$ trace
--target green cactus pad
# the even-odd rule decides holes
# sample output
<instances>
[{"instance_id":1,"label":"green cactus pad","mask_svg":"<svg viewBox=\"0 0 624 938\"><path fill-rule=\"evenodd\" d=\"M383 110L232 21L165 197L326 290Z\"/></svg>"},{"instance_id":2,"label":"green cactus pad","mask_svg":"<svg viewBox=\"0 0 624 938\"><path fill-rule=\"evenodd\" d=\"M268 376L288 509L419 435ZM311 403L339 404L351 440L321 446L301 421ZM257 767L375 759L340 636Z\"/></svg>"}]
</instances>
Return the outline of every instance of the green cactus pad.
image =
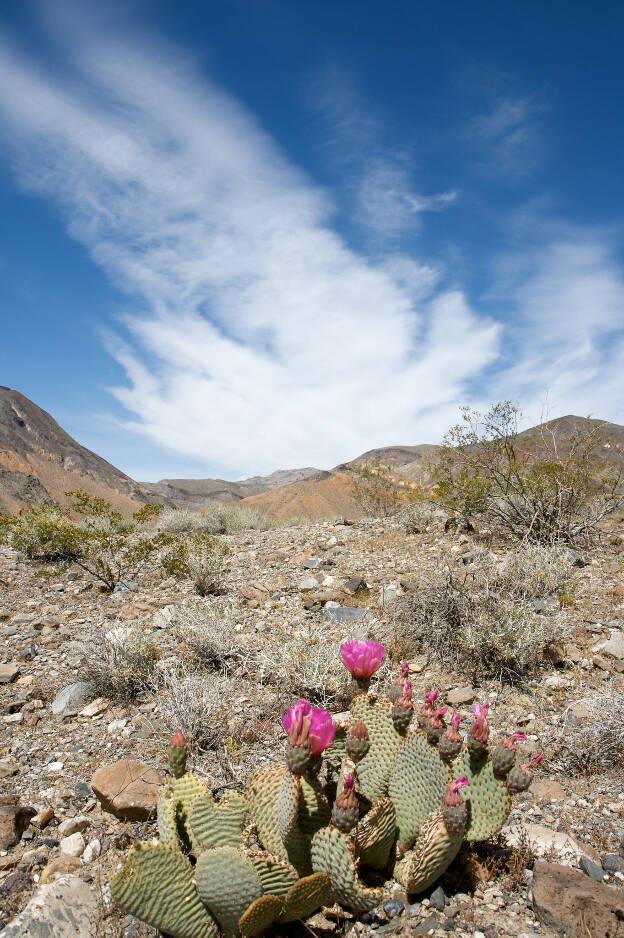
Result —
<instances>
[{"instance_id":1,"label":"green cactus pad","mask_svg":"<svg viewBox=\"0 0 624 938\"><path fill-rule=\"evenodd\" d=\"M186 810L193 800L200 795L205 795L208 797L212 797L205 785L194 776L189 773L179 778L175 779L171 785L171 792L176 801L180 803L183 807Z\"/></svg>"},{"instance_id":2,"label":"green cactus pad","mask_svg":"<svg viewBox=\"0 0 624 938\"><path fill-rule=\"evenodd\" d=\"M161 841L179 850L178 817L178 804L172 796L171 789L167 787L161 787L158 793L157 800L157 826L159 835Z\"/></svg>"},{"instance_id":3,"label":"green cactus pad","mask_svg":"<svg viewBox=\"0 0 624 938\"><path fill-rule=\"evenodd\" d=\"M396 835L396 814L394 805L390 798L386 797L378 800L372 808L360 822L354 833L354 840L356 852L362 864L375 869L383 869L387 866Z\"/></svg>"},{"instance_id":4,"label":"green cactus pad","mask_svg":"<svg viewBox=\"0 0 624 938\"><path fill-rule=\"evenodd\" d=\"M364 886L359 880L353 846L348 837L332 827L325 827L318 831L312 839L312 863L314 871L328 874L331 879L332 889L337 901L343 905L358 911L369 911L381 902L383 895L382 889L374 889Z\"/></svg>"},{"instance_id":5,"label":"green cactus pad","mask_svg":"<svg viewBox=\"0 0 624 938\"><path fill-rule=\"evenodd\" d=\"M215 803L209 793L198 797L192 802L188 811L188 825L194 850L201 850L219 846L240 846L242 841L242 828L247 811L247 803L242 795L236 792L229 792L219 803Z\"/></svg>"},{"instance_id":6,"label":"green cactus pad","mask_svg":"<svg viewBox=\"0 0 624 938\"><path fill-rule=\"evenodd\" d=\"M288 861L288 854L280 835L277 814L277 803L283 776L287 769L282 765L272 765L257 772L250 780L246 795L251 817L256 826L261 843L267 851Z\"/></svg>"},{"instance_id":7,"label":"green cactus pad","mask_svg":"<svg viewBox=\"0 0 624 938\"><path fill-rule=\"evenodd\" d=\"M332 905L334 900L330 876L324 873L315 873L300 879L292 886L284 900L283 910L280 919L283 923L307 918L322 906Z\"/></svg>"},{"instance_id":8,"label":"green cactus pad","mask_svg":"<svg viewBox=\"0 0 624 938\"><path fill-rule=\"evenodd\" d=\"M239 849L229 846L211 848L200 855L195 868L195 881L199 898L215 917L227 938L237 935L239 919L252 903L262 895L261 881L253 865Z\"/></svg>"},{"instance_id":9,"label":"green cactus pad","mask_svg":"<svg viewBox=\"0 0 624 938\"><path fill-rule=\"evenodd\" d=\"M464 839L469 842L485 840L499 831L505 823L511 809L511 797L505 781L494 776L491 760L487 756L475 759L468 751L464 751L452 764L452 777L464 776L468 777L468 785L462 789L462 796L469 806L469 818Z\"/></svg>"},{"instance_id":10,"label":"green cactus pad","mask_svg":"<svg viewBox=\"0 0 624 938\"><path fill-rule=\"evenodd\" d=\"M436 749L429 745L422 733L416 732L407 737L398 751L390 776L389 794L395 807L398 832L398 841L402 850L409 849L417 837L425 817L440 808L450 777L449 769L440 757Z\"/></svg>"},{"instance_id":11,"label":"green cactus pad","mask_svg":"<svg viewBox=\"0 0 624 938\"><path fill-rule=\"evenodd\" d=\"M166 844L150 842L130 850L126 863L120 872L114 875L110 882L111 895L123 911L136 917L153 927L175 938L219 938L219 929L209 912L202 904L196 892L190 861L174 848Z\"/></svg>"},{"instance_id":12,"label":"green cactus pad","mask_svg":"<svg viewBox=\"0 0 624 938\"><path fill-rule=\"evenodd\" d=\"M295 866L301 876L309 875L312 871L310 856L310 838L302 831L299 821L301 810L303 806L302 785L303 781L301 777L285 771L278 796L277 809L278 826L280 835L287 852L289 862Z\"/></svg>"},{"instance_id":13,"label":"green cactus pad","mask_svg":"<svg viewBox=\"0 0 624 938\"><path fill-rule=\"evenodd\" d=\"M253 865L260 879L263 893L283 897L299 878L297 871L291 864L281 858L262 851L247 851L246 856Z\"/></svg>"},{"instance_id":14,"label":"green cactus pad","mask_svg":"<svg viewBox=\"0 0 624 938\"><path fill-rule=\"evenodd\" d=\"M394 727L392 719L392 704L386 697L378 697L374 703L365 693L354 698L351 708L352 722L362 720L367 728L371 744L368 753L357 765L356 789L372 803L387 794L391 769L398 749L403 739Z\"/></svg>"},{"instance_id":15,"label":"green cactus pad","mask_svg":"<svg viewBox=\"0 0 624 938\"><path fill-rule=\"evenodd\" d=\"M396 879L403 884L408 894L422 892L435 882L446 870L459 851L462 841L461 833L457 836L450 835L447 829L440 811L436 811L423 821L419 838L414 846L395 867L394 874Z\"/></svg>"},{"instance_id":16,"label":"green cactus pad","mask_svg":"<svg viewBox=\"0 0 624 938\"><path fill-rule=\"evenodd\" d=\"M279 919L283 908L283 899L273 895L263 895L254 901L243 914L239 921L239 929L244 938L258 938Z\"/></svg>"},{"instance_id":17,"label":"green cactus pad","mask_svg":"<svg viewBox=\"0 0 624 938\"><path fill-rule=\"evenodd\" d=\"M321 828L329 824L331 815L331 809L328 801L320 785L316 779L311 781L304 776L301 780L301 786L299 804L299 825L304 834L311 837Z\"/></svg>"}]
</instances>

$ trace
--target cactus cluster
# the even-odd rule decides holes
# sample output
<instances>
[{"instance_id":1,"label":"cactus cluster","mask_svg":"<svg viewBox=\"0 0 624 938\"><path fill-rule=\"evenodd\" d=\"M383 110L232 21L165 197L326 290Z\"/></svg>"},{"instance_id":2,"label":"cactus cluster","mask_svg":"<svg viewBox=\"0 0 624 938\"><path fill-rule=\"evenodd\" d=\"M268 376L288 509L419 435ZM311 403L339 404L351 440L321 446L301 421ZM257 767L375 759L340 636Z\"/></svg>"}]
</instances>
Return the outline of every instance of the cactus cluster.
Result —
<instances>
[{"instance_id":1,"label":"cactus cluster","mask_svg":"<svg viewBox=\"0 0 624 938\"><path fill-rule=\"evenodd\" d=\"M382 901L382 888L368 885L360 873L368 868L398 879L408 893L421 893L438 880L466 841L484 840L499 831L509 814L512 794L526 789L540 756L516 767L516 742L527 737L519 731L489 751L488 703L475 704L473 726L465 741L459 733L460 715L454 712L447 727L435 690L428 693L416 720L406 665L386 696L368 692L370 676L380 666L384 648L375 642L349 642L341 648L343 661L352 674L355 694L348 721L338 726L328 713L300 699L281 721L288 735L284 763L262 768L251 780L245 795L231 792L218 803L196 777L186 773L186 743L179 732L170 743L168 753L174 781L161 792L158 803L159 840L132 849L122 870L111 881L111 893L122 909L174 938L258 937L275 924L306 918L319 908L337 903L356 912L369 911Z\"/></svg>"}]
</instances>

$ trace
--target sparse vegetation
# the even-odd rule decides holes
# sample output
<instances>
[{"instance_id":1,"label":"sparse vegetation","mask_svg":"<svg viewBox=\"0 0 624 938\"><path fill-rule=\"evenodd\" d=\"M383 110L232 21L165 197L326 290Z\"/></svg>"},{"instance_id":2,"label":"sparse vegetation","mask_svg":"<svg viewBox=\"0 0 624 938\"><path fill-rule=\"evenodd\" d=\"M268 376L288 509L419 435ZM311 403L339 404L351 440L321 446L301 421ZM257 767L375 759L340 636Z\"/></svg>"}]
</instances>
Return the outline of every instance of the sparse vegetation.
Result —
<instances>
[{"instance_id":1,"label":"sparse vegetation","mask_svg":"<svg viewBox=\"0 0 624 938\"><path fill-rule=\"evenodd\" d=\"M616 768L621 769L624 764L624 696L609 685L605 689L595 691L578 700L566 709L555 743L555 759L563 771L579 774L589 774L608 771Z\"/></svg>"},{"instance_id":2,"label":"sparse vegetation","mask_svg":"<svg viewBox=\"0 0 624 938\"><path fill-rule=\"evenodd\" d=\"M411 500L410 489L403 485L392 473L389 467L377 460L354 468L352 472L352 482L351 495L368 517L386 518L394 515Z\"/></svg>"},{"instance_id":3,"label":"sparse vegetation","mask_svg":"<svg viewBox=\"0 0 624 938\"><path fill-rule=\"evenodd\" d=\"M156 667L156 649L153 643L148 640L140 628L132 626L117 626L102 633L90 645L88 657L88 678L92 685L96 694L122 704L131 703L141 696L151 684Z\"/></svg>"},{"instance_id":4,"label":"sparse vegetation","mask_svg":"<svg viewBox=\"0 0 624 938\"><path fill-rule=\"evenodd\" d=\"M581 432L573 433L564 446L547 427L537 428L529 438L519 439L519 409L508 400L494 405L486 415L464 407L462 421L446 434L441 454L430 464L435 484L434 499L460 518L482 517L503 531L523 540L541 543L571 542L594 537L602 521L624 504L624 492L622 470L604 460L600 453L602 442L598 422Z\"/></svg>"},{"instance_id":5,"label":"sparse vegetation","mask_svg":"<svg viewBox=\"0 0 624 938\"><path fill-rule=\"evenodd\" d=\"M523 679L539 667L545 647L563 635L564 623L553 616L538 615L531 608L531 600L550 594L568 575L562 560L561 549L530 546L515 552L505 564L498 564L487 551L481 550L469 566L441 566L421 583L420 587L394 605L388 626L387 645L395 657L410 657L418 653L428 653L440 664L474 680L493 678L514 682Z\"/></svg>"},{"instance_id":6,"label":"sparse vegetation","mask_svg":"<svg viewBox=\"0 0 624 938\"><path fill-rule=\"evenodd\" d=\"M184 537L178 536L164 552L161 563L167 574L182 578L190 578L199 596L217 594L222 591L224 564L228 551L227 545L216 537L206 534L193 533Z\"/></svg>"},{"instance_id":7,"label":"sparse vegetation","mask_svg":"<svg viewBox=\"0 0 624 938\"><path fill-rule=\"evenodd\" d=\"M207 503L200 511L196 512L185 509L164 509L158 520L158 531L170 534L234 534L246 530L268 530L281 526L281 523L253 509L215 501Z\"/></svg>"}]
</instances>

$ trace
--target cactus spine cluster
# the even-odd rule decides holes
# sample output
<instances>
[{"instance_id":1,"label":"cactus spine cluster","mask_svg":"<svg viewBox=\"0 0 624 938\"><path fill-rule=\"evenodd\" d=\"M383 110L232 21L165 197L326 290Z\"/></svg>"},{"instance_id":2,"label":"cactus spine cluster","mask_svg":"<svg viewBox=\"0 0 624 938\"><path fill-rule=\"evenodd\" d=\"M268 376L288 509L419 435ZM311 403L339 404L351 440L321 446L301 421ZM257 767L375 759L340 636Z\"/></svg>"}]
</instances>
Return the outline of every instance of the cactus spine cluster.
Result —
<instances>
[{"instance_id":1,"label":"cactus spine cluster","mask_svg":"<svg viewBox=\"0 0 624 938\"><path fill-rule=\"evenodd\" d=\"M527 789L540 756L516 767L516 743L526 738L519 731L497 745L490 757L487 703L475 704L473 725L466 741L459 732L460 714L454 712L447 727L435 690L429 692L415 720L406 665L386 696L362 692L381 663L384 648L375 642L349 642L341 648L342 659L355 681L350 720L338 727L327 713L300 699L282 720L287 736L285 764L264 767L251 780L245 795L231 792L218 802L194 776L186 773L186 742L180 732L169 743L168 754L174 781L163 789L158 800L159 840L132 849L122 870L111 879L111 893L121 908L173 938L256 938L274 925L308 917L320 907L337 903L356 912L371 910L382 901L382 889L366 884L366 869L382 871L401 882L409 894L425 891L441 876L466 841L485 840L500 829L509 814L512 794Z\"/></svg>"}]
</instances>

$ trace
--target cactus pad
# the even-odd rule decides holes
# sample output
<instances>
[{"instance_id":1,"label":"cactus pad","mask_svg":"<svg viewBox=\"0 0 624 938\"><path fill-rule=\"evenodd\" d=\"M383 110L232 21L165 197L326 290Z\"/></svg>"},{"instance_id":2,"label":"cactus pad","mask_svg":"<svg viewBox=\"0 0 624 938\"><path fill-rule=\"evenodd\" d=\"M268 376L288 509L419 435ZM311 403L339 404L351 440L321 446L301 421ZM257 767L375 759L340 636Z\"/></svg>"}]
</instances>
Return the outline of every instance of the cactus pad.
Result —
<instances>
[{"instance_id":1,"label":"cactus pad","mask_svg":"<svg viewBox=\"0 0 624 938\"><path fill-rule=\"evenodd\" d=\"M288 861L288 854L280 835L277 813L277 803L283 776L286 771L283 765L272 765L257 772L250 780L247 791L247 801L252 819L256 826L261 843L269 852Z\"/></svg>"},{"instance_id":2,"label":"cactus pad","mask_svg":"<svg viewBox=\"0 0 624 938\"><path fill-rule=\"evenodd\" d=\"M353 698L351 709L353 721L362 720L367 728L370 740L370 748L367 754L357 765L357 790L372 803L387 793L390 772L398 749L403 739L394 726L392 719L392 705L386 697L380 697L373 702L365 693Z\"/></svg>"},{"instance_id":3,"label":"cactus pad","mask_svg":"<svg viewBox=\"0 0 624 938\"><path fill-rule=\"evenodd\" d=\"M258 938L279 919L283 908L283 900L275 895L263 895L254 901L243 914L239 920L239 929L244 938Z\"/></svg>"},{"instance_id":4,"label":"cactus pad","mask_svg":"<svg viewBox=\"0 0 624 938\"><path fill-rule=\"evenodd\" d=\"M243 796L235 792L229 792L219 803L215 803L210 794L206 793L196 798L190 805L188 812L188 825L194 850L200 850L229 845L238 848L241 844L241 831L247 811L247 804Z\"/></svg>"},{"instance_id":5,"label":"cactus pad","mask_svg":"<svg viewBox=\"0 0 624 938\"><path fill-rule=\"evenodd\" d=\"M453 777L463 776L468 777L468 784L462 791L462 797L469 805L469 817L464 839L469 842L485 840L500 830L508 817L511 807L511 797L505 781L494 776L491 760L486 757L475 758L468 751L464 751L452 765Z\"/></svg>"},{"instance_id":6,"label":"cactus pad","mask_svg":"<svg viewBox=\"0 0 624 938\"><path fill-rule=\"evenodd\" d=\"M247 851L246 854L248 859L253 865L260 879L263 893L278 896L285 896L288 891L298 879L298 874L295 868L285 860L262 851Z\"/></svg>"},{"instance_id":7,"label":"cactus pad","mask_svg":"<svg viewBox=\"0 0 624 938\"><path fill-rule=\"evenodd\" d=\"M175 848L179 848L178 817L178 805L172 796L170 789L163 787L158 791L157 804L157 825L158 831L161 841Z\"/></svg>"},{"instance_id":8,"label":"cactus pad","mask_svg":"<svg viewBox=\"0 0 624 938\"><path fill-rule=\"evenodd\" d=\"M307 918L322 906L331 905L333 901L333 894L329 875L322 873L315 873L297 881L291 888L285 898L284 905L280 920L286 922Z\"/></svg>"},{"instance_id":9,"label":"cactus pad","mask_svg":"<svg viewBox=\"0 0 624 938\"><path fill-rule=\"evenodd\" d=\"M237 934L239 919L252 903L262 895L261 881L253 865L240 850L230 846L211 848L200 855L195 868L195 880L199 897L216 919L225 935L229 938Z\"/></svg>"},{"instance_id":10,"label":"cactus pad","mask_svg":"<svg viewBox=\"0 0 624 938\"><path fill-rule=\"evenodd\" d=\"M314 871L329 874L334 895L340 904L358 911L369 911L381 902L383 895L382 889L368 888L360 882L357 870L357 862L354 856L353 847L348 837L332 827L325 827L318 831L312 840L312 863Z\"/></svg>"},{"instance_id":11,"label":"cactus pad","mask_svg":"<svg viewBox=\"0 0 624 938\"><path fill-rule=\"evenodd\" d=\"M455 836L449 835L440 810L428 816L423 822L419 838L414 846L396 866L394 872L395 877L402 883L408 893L418 893L424 891L442 875L459 851L462 841L461 833Z\"/></svg>"},{"instance_id":12,"label":"cactus pad","mask_svg":"<svg viewBox=\"0 0 624 938\"><path fill-rule=\"evenodd\" d=\"M127 913L135 916L155 928L175 938L218 938L219 932L217 925L197 895L193 879L193 869L188 859L170 845L149 842L130 850L126 863L120 872L114 875L110 882L111 894L119 906Z\"/></svg>"},{"instance_id":13,"label":"cactus pad","mask_svg":"<svg viewBox=\"0 0 624 938\"><path fill-rule=\"evenodd\" d=\"M392 768L389 785L389 794L395 806L399 845L402 850L406 850L413 844L419 833L422 823L427 816L440 808L450 776L448 767L441 759L436 749L428 744L423 734L416 732L408 736L399 750Z\"/></svg>"},{"instance_id":14,"label":"cactus pad","mask_svg":"<svg viewBox=\"0 0 624 938\"><path fill-rule=\"evenodd\" d=\"M396 814L393 802L387 797L378 800L366 816L362 819L354 833L354 839L356 852L362 864L375 869L384 869L388 864L391 850L394 844L396 835Z\"/></svg>"}]
</instances>

